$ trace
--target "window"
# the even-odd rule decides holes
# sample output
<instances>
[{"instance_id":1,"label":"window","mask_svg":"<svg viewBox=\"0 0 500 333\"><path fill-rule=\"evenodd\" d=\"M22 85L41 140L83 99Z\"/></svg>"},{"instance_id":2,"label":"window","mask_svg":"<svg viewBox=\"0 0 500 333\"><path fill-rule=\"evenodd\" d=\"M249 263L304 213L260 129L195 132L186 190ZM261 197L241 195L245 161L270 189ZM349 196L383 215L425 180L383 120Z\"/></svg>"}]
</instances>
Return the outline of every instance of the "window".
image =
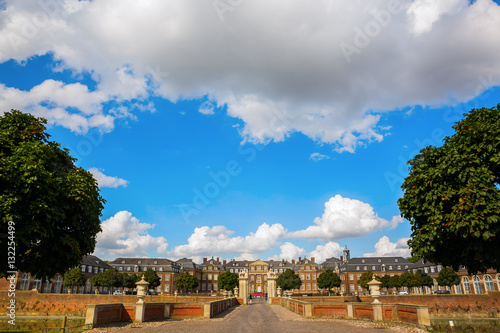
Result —
<instances>
[{"instance_id":1,"label":"window","mask_svg":"<svg viewBox=\"0 0 500 333\"><path fill-rule=\"evenodd\" d=\"M259 275L257 275L257 280L256 278L257 283L260 283L261 281L261 276Z\"/></svg>"},{"instance_id":2,"label":"window","mask_svg":"<svg viewBox=\"0 0 500 333\"><path fill-rule=\"evenodd\" d=\"M233 269L230 269L230 272L233 273Z\"/></svg>"},{"instance_id":3,"label":"window","mask_svg":"<svg viewBox=\"0 0 500 333\"><path fill-rule=\"evenodd\" d=\"M92 272L92 266L88 266L88 268L87 272L90 273Z\"/></svg>"},{"instance_id":4,"label":"window","mask_svg":"<svg viewBox=\"0 0 500 333\"><path fill-rule=\"evenodd\" d=\"M307 284L307 290L311 290L311 285L309 284Z\"/></svg>"},{"instance_id":5,"label":"window","mask_svg":"<svg viewBox=\"0 0 500 333\"><path fill-rule=\"evenodd\" d=\"M206 285L204 282L202 285L202 290L205 291L206 289Z\"/></svg>"},{"instance_id":6,"label":"window","mask_svg":"<svg viewBox=\"0 0 500 333\"><path fill-rule=\"evenodd\" d=\"M52 284L49 280L45 280L44 288L44 292L46 293L50 293Z\"/></svg>"},{"instance_id":7,"label":"window","mask_svg":"<svg viewBox=\"0 0 500 333\"><path fill-rule=\"evenodd\" d=\"M316 274L313 274L312 277L313 280L316 280Z\"/></svg>"},{"instance_id":8,"label":"window","mask_svg":"<svg viewBox=\"0 0 500 333\"><path fill-rule=\"evenodd\" d=\"M455 284L455 288L456 294L460 294L462 293L460 284L456 285Z\"/></svg>"},{"instance_id":9,"label":"window","mask_svg":"<svg viewBox=\"0 0 500 333\"><path fill-rule=\"evenodd\" d=\"M143 263L139 260L138 263L139 264Z\"/></svg>"},{"instance_id":10,"label":"window","mask_svg":"<svg viewBox=\"0 0 500 333\"><path fill-rule=\"evenodd\" d=\"M474 282L475 293L478 294L482 294L482 290L479 277L478 276L474 276L473 280Z\"/></svg>"},{"instance_id":11,"label":"window","mask_svg":"<svg viewBox=\"0 0 500 333\"><path fill-rule=\"evenodd\" d=\"M361 276L361 274L357 274L357 280L359 280Z\"/></svg>"},{"instance_id":12,"label":"window","mask_svg":"<svg viewBox=\"0 0 500 333\"><path fill-rule=\"evenodd\" d=\"M352 282L353 278L353 274L349 274L349 278Z\"/></svg>"},{"instance_id":13,"label":"window","mask_svg":"<svg viewBox=\"0 0 500 333\"><path fill-rule=\"evenodd\" d=\"M209 291L213 290L212 289L212 284L208 284L208 286L207 286Z\"/></svg>"},{"instance_id":14,"label":"window","mask_svg":"<svg viewBox=\"0 0 500 333\"><path fill-rule=\"evenodd\" d=\"M162 272L163 271L163 267L159 267L159 271Z\"/></svg>"},{"instance_id":15,"label":"window","mask_svg":"<svg viewBox=\"0 0 500 333\"><path fill-rule=\"evenodd\" d=\"M379 264L381 261L381 259L378 259Z\"/></svg>"},{"instance_id":16,"label":"window","mask_svg":"<svg viewBox=\"0 0 500 333\"><path fill-rule=\"evenodd\" d=\"M362 288L359 284L358 287L358 291L362 291Z\"/></svg>"},{"instance_id":17,"label":"window","mask_svg":"<svg viewBox=\"0 0 500 333\"><path fill-rule=\"evenodd\" d=\"M365 261L366 260L362 259L362 263L365 263Z\"/></svg>"},{"instance_id":18,"label":"window","mask_svg":"<svg viewBox=\"0 0 500 333\"><path fill-rule=\"evenodd\" d=\"M98 272L98 267L94 267L94 273L97 274Z\"/></svg>"},{"instance_id":19,"label":"window","mask_svg":"<svg viewBox=\"0 0 500 333\"><path fill-rule=\"evenodd\" d=\"M356 270L359 270L359 266L358 267L357 265Z\"/></svg>"},{"instance_id":20,"label":"window","mask_svg":"<svg viewBox=\"0 0 500 333\"><path fill-rule=\"evenodd\" d=\"M306 266L306 270L310 270L310 266Z\"/></svg>"},{"instance_id":21,"label":"window","mask_svg":"<svg viewBox=\"0 0 500 333\"><path fill-rule=\"evenodd\" d=\"M23 274L22 278L21 285L20 289L23 290L28 290L29 286L30 279L30 275L28 274Z\"/></svg>"},{"instance_id":22,"label":"window","mask_svg":"<svg viewBox=\"0 0 500 333\"><path fill-rule=\"evenodd\" d=\"M372 270L375 270L376 269L375 266L372 266Z\"/></svg>"},{"instance_id":23,"label":"window","mask_svg":"<svg viewBox=\"0 0 500 333\"><path fill-rule=\"evenodd\" d=\"M165 292L169 292L169 285L168 284L164 286L166 287L164 288Z\"/></svg>"},{"instance_id":24,"label":"window","mask_svg":"<svg viewBox=\"0 0 500 333\"><path fill-rule=\"evenodd\" d=\"M261 270L261 266L257 266L256 270L257 268L257 270Z\"/></svg>"},{"instance_id":25,"label":"window","mask_svg":"<svg viewBox=\"0 0 500 333\"><path fill-rule=\"evenodd\" d=\"M391 264L389 267L389 270L392 270L393 269Z\"/></svg>"},{"instance_id":26,"label":"window","mask_svg":"<svg viewBox=\"0 0 500 333\"><path fill-rule=\"evenodd\" d=\"M364 268L365 272L367 270L367 266L364 266L363 270Z\"/></svg>"},{"instance_id":27,"label":"window","mask_svg":"<svg viewBox=\"0 0 500 333\"><path fill-rule=\"evenodd\" d=\"M165 275L166 281L169 281L170 279L170 275Z\"/></svg>"},{"instance_id":28,"label":"window","mask_svg":"<svg viewBox=\"0 0 500 333\"><path fill-rule=\"evenodd\" d=\"M313 290L316 291L317 289L317 285L315 284L313 284Z\"/></svg>"},{"instance_id":29,"label":"window","mask_svg":"<svg viewBox=\"0 0 500 333\"><path fill-rule=\"evenodd\" d=\"M84 292L89 293L90 293L91 289L91 279L89 279L91 278L87 279L86 284L86 291Z\"/></svg>"},{"instance_id":30,"label":"window","mask_svg":"<svg viewBox=\"0 0 500 333\"><path fill-rule=\"evenodd\" d=\"M463 280L464 290L466 294L470 294L471 292L470 288L469 279L467 277L463 277Z\"/></svg>"},{"instance_id":31,"label":"window","mask_svg":"<svg viewBox=\"0 0 500 333\"><path fill-rule=\"evenodd\" d=\"M62 278L61 276L57 276L55 285L55 289L54 292L56 293L60 293L61 291Z\"/></svg>"},{"instance_id":32,"label":"window","mask_svg":"<svg viewBox=\"0 0 500 333\"><path fill-rule=\"evenodd\" d=\"M218 279L218 275L214 274L214 280L217 281Z\"/></svg>"},{"instance_id":33,"label":"window","mask_svg":"<svg viewBox=\"0 0 500 333\"><path fill-rule=\"evenodd\" d=\"M123 267L120 266L118 270L118 271L122 272L123 271Z\"/></svg>"},{"instance_id":34,"label":"window","mask_svg":"<svg viewBox=\"0 0 500 333\"><path fill-rule=\"evenodd\" d=\"M492 279L489 275L485 275L487 276L484 276L485 286L485 290L488 291L494 291L494 287Z\"/></svg>"},{"instance_id":35,"label":"window","mask_svg":"<svg viewBox=\"0 0 500 333\"><path fill-rule=\"evenodd\" d=\"M158 274L160 282L161 280L162 282L162 274Z\"/></svg>"},{"instance_id":36,"label":"window","mask_svg":"<svg viewBox=\"0 0 500 333\"><path fill-rule=\"evenodd\" d=\"M355 288L355 287L352 283L350 286L350 291L353 292L354 292Z\"/></svg>"},{"instance_id":37,"label":"window","mask_svg":"<svg viewBox=\"0 0 500 333\"><path fill-rule=\"evenodd\" d=\"M398 262L398 259L395 259L395 262Z\"/></svg>"},{"instance_id":38,"label":"window","mask_svg":"<svg viewBox=\"0 0 500 333\"><path fill-rule=\"evenodd\" d=\"M397 267L397 270L401 270L401 266L399 264Z\"/></svg>"},{"instance_id":39,"label":"window","mask_svg":"<svg viewBox=\"0 0 500 333\"><path fill-rule=\"evenodd\" d=\"M500 274L497 274L496 279L497 277L497 283L500 291Z\"/></svg>"},{"instance_id":40,"label":"window","mask_svg":"<svg viewBox=\"0 0 500 333\"><path fill-rule=\"evenodd\" d=\"M300 279L303 280L304 280L304 274L300 274Z\"/></svg>"},{"instance_id":41,"label":"window","mask_svg":"<svg viewBox=\"0 0 500 333\"><path fill-rule=\"evenodd\" d=\"M310 280L310 276L308 273L306 276L307 281L308 280Z\"/></svg>"}]
</instances>

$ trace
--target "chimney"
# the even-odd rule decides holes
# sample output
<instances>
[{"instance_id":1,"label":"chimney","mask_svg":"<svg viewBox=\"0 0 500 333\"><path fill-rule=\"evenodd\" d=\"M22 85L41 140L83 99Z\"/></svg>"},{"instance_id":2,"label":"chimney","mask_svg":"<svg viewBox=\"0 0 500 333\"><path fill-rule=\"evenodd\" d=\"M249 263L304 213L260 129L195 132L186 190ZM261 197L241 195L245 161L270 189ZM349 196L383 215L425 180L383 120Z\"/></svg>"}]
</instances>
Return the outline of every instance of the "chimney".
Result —
<instances>
[{"instance_id":1,"label":"chimney","mask_svg":"<svg viewBox=\"0 0 500 333\"><path fill-rule=\"evenodd\" d=\"M343 262L343 256L340 256L340 261Z\"/></svg>"},{"instance_id":2,"label":"chimney","mask_svg":"<svg viewBox=\"0 0 500 333\"><path fill-rule=\"evenodd\" d=\"M226 262L228 261L224 260L223 261L223 265L226 265Z\"/></svg>"},{"instance_id":3,"label":"chimney","mask_svg":"<svg viewBox=\"0 0 500 333\"><path fill-rule=\"evenodd\" d=\"M217 263L219 263L219 257L217 257Z\"/></svg>"},{"instance_id":4,"label":"chimney","mask_svg":"<svg viewBox=\"0 0 500 333\"><path fill-rule=\"evenodd\" d=\"M203 259L203 263L206 263L207 262L207 258L205 256Z\"/></svg>"},{"instance_id":5,"label":"chimney","mask_svg":"<svg viewBox=\"0 0 500 333\"><path fill-rule=\"evenodd\" d=\"M315 257L311 257L311 261L314 262L315 262Z\"/></svg>"},{"instance_id":6,"label":"chimney","mask_svg":"<svg viewBox=\"0 0 500 333\"><path fill-rule=\"evenodd\" d=\"M282 259L282 265L286 264L285 263L285 259Z\"/></svg>"},{"instance_id":7,"label":"chimney","mask_svg":"<svg viewBox=\"0 0 500 333\"><path fill-rule=\"evenodd\" d=\"M295 259L292 259L292 263L294 266L295 263Z\"/></svg>"},{"instance_id":8,"label":"chimney","mask_svg":"<svg viewBox=\"0 0 500 333\"><path fill-rule=\"evenodd\" d=\"M301 257L299 257L298 262L299 263L301 263Z\"/></svg>"}]
</instances>

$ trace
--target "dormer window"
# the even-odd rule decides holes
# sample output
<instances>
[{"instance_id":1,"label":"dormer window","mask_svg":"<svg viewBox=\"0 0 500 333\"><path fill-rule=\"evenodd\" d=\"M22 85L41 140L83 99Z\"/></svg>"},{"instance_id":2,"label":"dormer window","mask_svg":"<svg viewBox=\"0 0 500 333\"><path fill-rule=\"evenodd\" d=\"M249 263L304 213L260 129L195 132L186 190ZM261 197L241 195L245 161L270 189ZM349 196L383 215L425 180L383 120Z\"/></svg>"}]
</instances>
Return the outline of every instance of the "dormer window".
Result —
<instances>
[{"instance_id":1,"label":"dormer window","mask_svg":"<svg viewBox=\"0 0 500 333\"><path fill-rule=\"evenodd\" d=\"M138 264L141 264L142 263L140 259L138 262Z\"/></svg>"},{"instance_id":2,"label":"dormer window","mask_svg":"<svg viewBox=\"0 0 500 333\"><path fill-rule=\"evenodd\" d=\"M122 260L122 264L125 264L125 260Z\"/></svg>"},{"instance_id":3,"label":"dormer window","mask_svg":"<svg viewBox=\"0 0 500 333\"><path fill-rule=\"evenodd\" d=\"M378 259L379 264L381 261L381 259Z\"/></svg>"},{"instance_id":4,"label":"dormer window","mask_svg":"<svg viewBox=\"0 0 500 333\"><path fill-rule=\"evenodd\" d=\"M159 263L156 261L154 261L154 264L157 265Z\"/></svg>"},{"instance_id":5,"label":"dormer window","mask_svg":"<svg viewBox=\"0 0 500 333\"><path fill-rule=\"evenodd\" d=\"M362 259L362 263L365 263L365 261L366 260Z\"/></svg>"},{"instance_id":6,"label":"dormer window","mask_svg":"<svg viewBox=\"0 0 500 333\"><path fill-rule=\"evenodd\" d=\"M395 259L395 262L398 262L398 259Z\"/></svg>"}]
</instances>

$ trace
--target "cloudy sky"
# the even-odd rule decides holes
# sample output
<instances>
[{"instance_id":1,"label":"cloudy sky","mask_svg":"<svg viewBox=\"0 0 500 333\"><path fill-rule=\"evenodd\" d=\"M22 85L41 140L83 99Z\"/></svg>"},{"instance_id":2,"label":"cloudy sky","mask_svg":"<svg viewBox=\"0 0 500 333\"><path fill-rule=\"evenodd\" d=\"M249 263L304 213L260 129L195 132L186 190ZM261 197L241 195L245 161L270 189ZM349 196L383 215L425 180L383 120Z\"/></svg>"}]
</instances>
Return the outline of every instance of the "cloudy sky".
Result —
<instances>
[{"instance_id":1,"label":"cloudy sky","mask_svg":"<svg viewBox=\"0 0 500 333\"><path fill-rule=\"evenodd\" d=\"M78 159L77 164L93 173L107 202L102 217L102 227L95 254L107 260L121 256L190 257L196 260L211 256L232 259L316 257L318 261L338 255L347 244L353 256L410 255L406 242L412 231L408 222L400 218L397 201L401 194L400 186L407 173L406 162L426 145L441 145L443 137L453 134L451 126L472 108L491 107L500 102L500 1L486 0L390 0L350 1L256 0L170 1L97 0L91 1L61 0L0 0L0 113L15 108L49 120L49 133Z\"/></svg>"}]
</instances>

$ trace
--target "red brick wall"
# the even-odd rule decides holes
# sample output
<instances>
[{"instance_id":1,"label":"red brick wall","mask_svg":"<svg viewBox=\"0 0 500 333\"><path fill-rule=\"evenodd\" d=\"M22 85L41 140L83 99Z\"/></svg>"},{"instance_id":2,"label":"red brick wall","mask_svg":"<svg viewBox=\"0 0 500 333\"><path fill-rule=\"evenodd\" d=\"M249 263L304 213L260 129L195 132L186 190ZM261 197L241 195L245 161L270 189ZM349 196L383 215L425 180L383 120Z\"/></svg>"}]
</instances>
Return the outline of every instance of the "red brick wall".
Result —
<instances>
[{"instance_id":1,"label":"red brick wall","mask_svg":"<svg viewBox=\"0 0 500 333\"><path fill-rule=\"evenodd\" d=\"M398 316L400 321L402 321L418 325L418 321L417 310L416 308L407 307L403 306L398 306Z\"/></svg>"},{"instance_id":2,"label":"red brick wall","mask_svg":"<svg viewBox=\"0 0 500 333\"><path fill-rule=\"evenodd\" d=\"M131 321L135 319L136 310L136 306L134 305L124 305L122 311L122 320L127 321Z\"/></svg>"},{"instance_id":3,"label":"red brick wall","mask_svg":"<svg viewBox=\"0 0 500 333\"><path fill-rule=\"evenodd\" d=\"M313 304L312 307L312 313L313 317L347 317L347 305L343 305L323 304Z\"/></svg>"},{"instance_id":4,"label":"red brick wall","mask_svg":"<svg viewBox=\"0 0 500 333\"><path fill-rule=\"evenodd\" d=\"M170 317L189 317L198 316L203 317L204 315L204 308L202 304L195 304L191 305L185 304L174 304L170 306Z\"/></svg>"},{"instance_id":5,"label":"red brick wall","mask_svg":"<svg viewBox=\"0 0 500 333\"><path fill-rule=\"evenodd\" d=\"M481 317L500 317L500 292L489 292L488 294L476 295L477 294L459 295L405 295L391 296L393 295L381 296L379 299L381 303L397 303L421 305L427 305L429 308L429 313L431 317L462 317L465 315L471 315ZM372 302L374 298L367 296L360 296L362 302Z\"/></svg>"},{"instance_id":6,"label":"red brick wall","mask_svg":"<svg viewBox=\"0 0 500 333\"><path fill-rule=\"evenodd\" d=\"M101 306L96 309L97 313L97 317L96 324L102 324L104 323L120 321L121 319L121 311L122 305L120 304L115 304L117 305Z\"/></svg>"},{"instance_id":7,"label":"red brick wall","mask_svg":"<svg viewBox=\"0 0 500 333\"><path fill-rule=\"evenodd\" d=\"M61 315L86 316L86 305L91 304L133 303L137 303L138 297L131 295L124 295L120 296L87 294L46 294L29 291L16 291L14 299L16 300L16 315ZM171 296L146 296L146 302L183 303L198 303L209 302L221 299L220 297L199 297L181 296L177 297ZM10 300L7 291L0 291L0 315L5 315L7 305Z\"/></svg>"},{"instance_id":8,"label":"red brick wall","mask_svg":"<svg viewBox=\"0 0 500 333\"><path fill-rule=\"evenodd\" d=\"M360 318L369 319L373 319L373 310L372 306L362 305L353 305L353 308L354 318Z\"/></svg>"},{"instance_id":9,"label":"red brick wall","mask_svg":"<svg viewBox=\"0 0 500 333\"><path fill-rule=\"evenodd\" d=\"M275 304L279 305L280 303L280 299L278 298L272 298L272 302L270 303Z\"/></svg>"},{"instance_id":10,"label":"red brick wall","mask_svg":"<svg viewBox=\"0 0 500 333\"><path fill-rule=\"evenodd\" d=\"M397 320L396 314L394 313L393 308L392 306L383 306L382 309L382 316L384 321L390 321Z\"/></svg>"},{"instance_id":11,"label":"red brick wall","mask_svg":"<svg viewBox=\"0 0 500 333\"><path fill-rule=\"evenodd\" d=\"M145 303L144 318L144 320L149 320L155 318L164 318L165 305L163 304L151 304Z\"/></svg>"}]
</instances>

